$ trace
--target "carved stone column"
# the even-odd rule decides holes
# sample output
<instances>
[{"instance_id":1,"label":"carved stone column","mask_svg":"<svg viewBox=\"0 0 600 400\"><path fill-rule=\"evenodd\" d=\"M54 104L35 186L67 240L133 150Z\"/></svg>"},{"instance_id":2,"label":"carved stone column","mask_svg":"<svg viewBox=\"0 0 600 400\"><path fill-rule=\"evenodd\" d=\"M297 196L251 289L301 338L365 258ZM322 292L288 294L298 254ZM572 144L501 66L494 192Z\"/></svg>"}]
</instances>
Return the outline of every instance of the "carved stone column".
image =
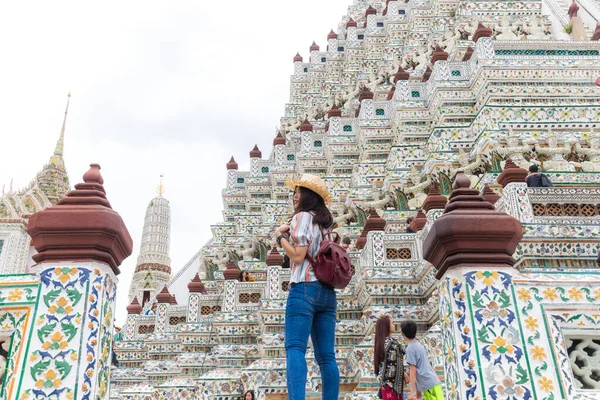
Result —
<instances>
[{"instance_id":1,"label":"carved stone column","mask_svg":"<svg viewBox=\"0 0 600 400\"><path fill-rule=\"evenodd\" d=\"M445 385L448 399L468 399L492 397L513 391L521 394L525 398L532 398L535 384L527 359L524 355L525 347L523 329L519 322L519 311L512 278L519 273L513 268L515 262L512 256L522 236L522 229L520 221L506 214L495 211L494 206L483 198L477 190L469 188L469 178L462 173L458 173L453 190L443 215L436 220L423 245L424 258L432 263L438 270L436 277L441 280L439 288L442 341L445 360Z\"/></svg>"},{"instance_id":2,"label":"carved stone column","mask_svg":"<svg viewBox=\"0 0 600 400\"><path fill-rule=\"evenodd\" d=\"M90 170L83 176L84 182L79 184L54 206L33 215L29 220L28 231L38 252L33 258L37 263L33 268L41 280L38 305L34 317L34 331L29 340L28 355L20 372L21 380L10 399L99 399L108 397L114 309L119 266L132 250L132 240L120 216L111 207L107 200L98 164L92 164Z\"/></svg>"}]
</instances>

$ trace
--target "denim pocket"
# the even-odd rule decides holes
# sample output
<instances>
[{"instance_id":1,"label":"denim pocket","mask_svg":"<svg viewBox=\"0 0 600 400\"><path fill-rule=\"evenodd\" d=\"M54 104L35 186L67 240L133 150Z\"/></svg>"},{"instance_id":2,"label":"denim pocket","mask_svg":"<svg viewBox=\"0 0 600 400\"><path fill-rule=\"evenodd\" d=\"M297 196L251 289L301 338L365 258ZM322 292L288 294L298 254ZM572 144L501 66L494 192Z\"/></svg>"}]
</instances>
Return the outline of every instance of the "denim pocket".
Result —
<instances>
[{"instance_id":1,"label":"denim pocket","mask_svg":"<svg viewBox=\"0 0 600 400\"><path fill-rule=\"evenodd\" d=\"M322 285L318 282L304 283L304 294L305 300L312 304L314 306L319 306L322 301L321 297L324 295Z\"/></svg>"}]
</instances>

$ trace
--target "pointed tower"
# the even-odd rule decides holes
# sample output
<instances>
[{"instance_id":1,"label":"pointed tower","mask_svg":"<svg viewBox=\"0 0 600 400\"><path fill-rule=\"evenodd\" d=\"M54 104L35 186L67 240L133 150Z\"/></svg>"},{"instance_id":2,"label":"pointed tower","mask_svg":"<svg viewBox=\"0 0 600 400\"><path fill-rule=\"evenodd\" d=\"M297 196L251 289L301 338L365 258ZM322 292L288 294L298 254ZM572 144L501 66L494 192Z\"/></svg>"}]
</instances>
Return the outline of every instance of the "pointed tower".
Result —
<instances>
[{"instance_id":1,"label":"pointed tower","mask_svg":"<svg viewBox=\"0 0 600 400\"><path fill-rule=\"evenodd\" d=\"M49 161L37 175L36 180L39 188L46 196L53 205L57 203L60 199L64 197L69 189L69 180L63 157L64 143L64 138L68 111L71 94L69 92L62 126L59 138L56 144L54 152Z\"/></svg>"},{"instance_id":2,"label":"pointed tower","mask_svg":"<svg viewBox=\"0 0 600 400\"><path fill-rule=\"evenodd\" d=\"M164 189L161 174L161 180L157 190L158 195L150 201L146 212L141 245L136 267L129 291L129 303L136 296L142 306L162 289L170 279L171 271L169 254L170 238L170 208L168 200L163 197Z\"/></svg>"}]
</instances>

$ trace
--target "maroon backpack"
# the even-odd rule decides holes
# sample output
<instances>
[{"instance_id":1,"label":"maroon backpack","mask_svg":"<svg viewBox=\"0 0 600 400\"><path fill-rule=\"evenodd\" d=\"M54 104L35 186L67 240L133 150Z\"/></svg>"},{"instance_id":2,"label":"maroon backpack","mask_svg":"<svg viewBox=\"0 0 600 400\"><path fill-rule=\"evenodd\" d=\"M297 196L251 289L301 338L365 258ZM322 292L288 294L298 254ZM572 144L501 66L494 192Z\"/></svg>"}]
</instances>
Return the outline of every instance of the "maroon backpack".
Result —
<instances>
[{"instance_id":1,"label":"maroon backpack","mask_svg":"<svg viewBox=\"0 0 600 400\"><path fill-rule=\"evenodd\" d=\"M315 275L320 282L330 287L337 289L344 289L349 283L352 277L352 269L349 257L345 249L334 241L330 239L331 235L335 234L339 240L339 235L335 232L330 232L324 233L321 228L322 240L315 260L307 254L306 258L311 262Z\"/></svg>"}]
</instances>

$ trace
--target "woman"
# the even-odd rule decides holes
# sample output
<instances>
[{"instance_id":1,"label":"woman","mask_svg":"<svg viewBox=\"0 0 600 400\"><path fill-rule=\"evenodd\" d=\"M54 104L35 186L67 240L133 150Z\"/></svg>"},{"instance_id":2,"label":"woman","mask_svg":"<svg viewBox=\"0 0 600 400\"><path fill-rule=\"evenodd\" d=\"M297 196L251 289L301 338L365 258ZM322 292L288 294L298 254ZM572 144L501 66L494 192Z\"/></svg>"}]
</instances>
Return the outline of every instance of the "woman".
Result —
<instances>
[{"instance_id":1,"label":"woman","mask_svg":"<svg viewBox=\"0 0 600 400\"><path fill-rule=\"evenodd\" d=\"M339 392L339 372L335 357L334 345L336 320L336 292L318 281L307 258L316 258L323 236L333 224L333 217L325 205L331 202L331 196L322 180L316 176L304 173L299 180L287 182L287 186L294 190L294 208L295 212L290 225L284 224L276 230L276 238L279 246L283 248L290 260L291 277L285 317L285 339L287 370L287 384L289 400L304 400L307 375L307 366L305 356L309 334L311 337L316 359L320 367L323 391L322 400L337 400Z\"/></svg>"},{"instance_id":2,"label":"woman","mask_svg":"<svg viewBox=\"0 0 600 400\"><path fill-rule=\"evenodd\" d=\"M404 370L404 347L400 344L396 338L390 337L394 330L394 326L389 316L381 316L376 323L376 327L374 349L374 362L373 360L374 372L380 381L381 387L381 398L385 400L403 400L402 392L406 376Z\"/></svg>"},{"instance_id":3,"label":"woman","mask_svg":"<svg viewBox=\"0 0 600 400\"><path fill-rule=\"evenodd\" d=\"M245 393L244 398L244 400L255 400L254 390L249 390Z\"/></svg>"},{"instance_id":4,"label":"woman","mask_svg":"<svg viewBox=\"0 0 600 400\"><path fill-rule=\"evenodd\" d=\"M240 273L239 281L242 282L253 282L257 279L254 276L247 271L246 272L245 270Z\"/></svg>"}]
</instances>

